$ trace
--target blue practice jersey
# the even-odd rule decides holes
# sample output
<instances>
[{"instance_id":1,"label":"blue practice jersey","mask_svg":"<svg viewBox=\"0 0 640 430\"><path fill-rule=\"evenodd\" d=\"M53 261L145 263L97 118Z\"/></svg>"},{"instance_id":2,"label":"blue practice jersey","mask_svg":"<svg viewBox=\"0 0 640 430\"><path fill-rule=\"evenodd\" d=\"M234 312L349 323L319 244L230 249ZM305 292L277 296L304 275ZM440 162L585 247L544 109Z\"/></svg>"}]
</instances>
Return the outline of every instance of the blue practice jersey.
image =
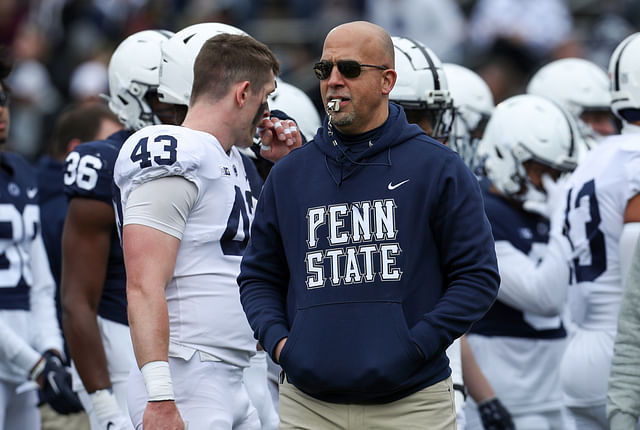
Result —
<instances>
[{"instance_id":1,"label":"blue practice jersey","mask_svg":"<svg viewBox=\"0 0 640 430\"><path fill-rule=\"evenodd\" d=\"M66 158L64 180L65 186L64 190L69 199L77 197L99 200L111 205L113 198L112 194L113 168L121 146L131 133L127 131L118 131L104 140L84 143L76 147ZM102 296L97 313L104 318L123 324L128 324L126 309L126 276L122 251L114 223L105 282Z\"/></svg>"},{"instance_id":2,"label":"blue practice jersey","mask_svg":"<svg viewBox=\"0 0 640 430\"><path fill-rule=\"evenodd\" d=\"M484 179L482 186L486 214L491 225L495 242L506 241L518 250L534 258L542 259L544 250L549 239L549 223L547 219L539 215L521 210L515 207L506 199L488 190L489 184ZM563 338L567 335L561 321L557 327L541 329L535 327L528 318L526 313L507 304L498 299L484 317L473 325L469 332L487 336L502 336L547 339Z\"/></svg>"},{"instance_id":3,"label":"blue practice jersey","mask_svg":"<svg viewBox=\"0 0 640 430\"><path fill-rule=\"evenodd\" d=\"M63 163L47 156L43 156L38 163L37 167L39 199L41 218L44 222L42 224L42 235L49 260L52 274L58 286L60 285L61 275L61 263L62 259L61 250L61 238L68 205L68 201L64 193L62 177L63 177Z\"/></svg>"},{"instance_id":4,"label":"blue practice jersey","mask_svg":"<svg viewBox=\"0 0 640 430\"><path fill-rule=\"evenodd\" d=\"M33 277L29 251L33 241L39 233L40 223L38 200L38 188L35 173L25 160L13 153L2 152L0 159L0 309L11 309L30 310L30 289Z\"/></svg>"}]
</instances>

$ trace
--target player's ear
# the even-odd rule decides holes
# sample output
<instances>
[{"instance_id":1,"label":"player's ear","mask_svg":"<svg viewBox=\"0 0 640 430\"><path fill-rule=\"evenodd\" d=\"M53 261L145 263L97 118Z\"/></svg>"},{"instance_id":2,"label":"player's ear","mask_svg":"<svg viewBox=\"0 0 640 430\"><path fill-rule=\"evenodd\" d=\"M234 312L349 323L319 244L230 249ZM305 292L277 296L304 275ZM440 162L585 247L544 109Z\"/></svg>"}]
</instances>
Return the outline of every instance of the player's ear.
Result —
<instances>
[{"instance_id":1,"label":"player's ear","mask_svg":"<svg viewBox=\"0 0 640 430\"><path fill-rule=\"evenodd\" d=\"M235 84L235 100L238 106L242 108L249 96L250 86L250 81L242 81Z\"/></svg>"}]
</instances>

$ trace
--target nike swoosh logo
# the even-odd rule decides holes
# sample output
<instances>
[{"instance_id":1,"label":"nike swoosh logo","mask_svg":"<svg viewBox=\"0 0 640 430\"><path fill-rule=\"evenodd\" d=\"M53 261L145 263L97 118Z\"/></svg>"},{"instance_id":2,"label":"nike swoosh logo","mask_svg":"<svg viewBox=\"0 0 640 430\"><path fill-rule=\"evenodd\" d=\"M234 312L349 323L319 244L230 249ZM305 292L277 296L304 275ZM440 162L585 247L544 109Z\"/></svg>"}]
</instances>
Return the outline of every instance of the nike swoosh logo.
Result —
<instances>
[{"instance_id":1,"label":"nike swoosh logo","mask_svg":"<svg viewBox=\"0 0 640 430\"><path fill-rule=\"evenodd\" d=\"M391 181L388 185L388 189L390 190L394 190L404 184L410 181L408 179L394 185Z\"/></svg>"},{"instance_id":2,"label":"nike swoosh logo","mask_svg":"<svg viewBox=\"0 0 640 430\"><path fill-rule=\"evenodd\" d=\"M27 197L30 199L34 198L37 194L38 192L38 188L34 188L28 188L26 191Z\"/></svg>"}]
</instances>

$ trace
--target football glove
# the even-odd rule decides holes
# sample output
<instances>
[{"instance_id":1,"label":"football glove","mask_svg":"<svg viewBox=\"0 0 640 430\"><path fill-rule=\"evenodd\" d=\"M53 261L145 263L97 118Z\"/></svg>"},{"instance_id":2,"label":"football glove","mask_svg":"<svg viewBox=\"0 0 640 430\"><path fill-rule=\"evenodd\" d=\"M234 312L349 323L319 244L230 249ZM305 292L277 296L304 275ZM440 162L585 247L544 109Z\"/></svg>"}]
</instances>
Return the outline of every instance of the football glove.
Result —
<instances>
[{"instance_id":1,"label":"football glove","mask_svg":"<svg viewBox=\"0 0 640 430\"><path fill-rule=\"evenodd\" d=\"M478 410L481 417L482 423L485 430L515 430L515 426L513 422L510 414L498 398L494 397L478 405Z\"/></svg>"},{"instance_id":2,"label":"football glove","mask_svg":"<svg viewBox=\"0 0 640 430\"><path fill-rule=\"evenodd\" d=\"M89 394L95 415L102 428L110 430L133 430L134 428L129 417L125 415L125 413L119 409L115 396L113 393L112 389L100 389L93 393Z\"/></svg>"},{"instance_id":3,"label":"football glove","mask_svg":"<svg viewBox=\"0 0 640 430\"><path fill-rule=\"evenodd\" d=\"M555 181L548 174L543 174L541 178L542 184L546 194L544 201L527 200L523 203L523 207L526 211L537 213L551 220L556 216L559 211L563 211L566 200L567 181L567 177L562 177Z\"/></svg>"},{"instance_id":4,"label":"football glove","mask_svg":"<svg viewBox=\"0 0 640 430\"><path fill-rule=\"evenodd\" d=\"M41 399L46 402L57 412L64 415L78 412L84 410L78 397L71 387L71 376L64 367L58 355L51 351L47 351L43 354L44 362L44 366L31 375L32 379L37 381L42 375L42 386L40 389Z\"/></svg>"}]
</instances>

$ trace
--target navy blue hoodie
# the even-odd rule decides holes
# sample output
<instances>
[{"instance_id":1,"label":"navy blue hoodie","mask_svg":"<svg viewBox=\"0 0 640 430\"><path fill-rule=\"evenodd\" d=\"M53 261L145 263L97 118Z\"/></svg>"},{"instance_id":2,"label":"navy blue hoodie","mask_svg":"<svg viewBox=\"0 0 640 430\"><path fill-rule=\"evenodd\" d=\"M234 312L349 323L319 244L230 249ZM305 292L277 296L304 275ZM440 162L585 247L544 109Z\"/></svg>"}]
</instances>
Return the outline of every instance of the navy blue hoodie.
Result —
<instances>
[{"instance_id":1,"label":"navy blue hoodie","mask_svg":"<svg viewBox=\"0 0 640 430\"><path fill-rule=\"evenodd\" d=\"M417 126L408 124L403 109L390 103L390 116L363 151L345 152L344 143L327 134L327 120L314 140L282 159L272 170L261 193L239 278L242 303L256 337L272 358L278 341L288 337L279 359L290 383L319 400L340 403L385 403L397 400L450 376L445 349L487 311L497 296L499 278L492 235L484 210L478 181L453 151L426 136Z\"/></svg>"}]
</instances>

